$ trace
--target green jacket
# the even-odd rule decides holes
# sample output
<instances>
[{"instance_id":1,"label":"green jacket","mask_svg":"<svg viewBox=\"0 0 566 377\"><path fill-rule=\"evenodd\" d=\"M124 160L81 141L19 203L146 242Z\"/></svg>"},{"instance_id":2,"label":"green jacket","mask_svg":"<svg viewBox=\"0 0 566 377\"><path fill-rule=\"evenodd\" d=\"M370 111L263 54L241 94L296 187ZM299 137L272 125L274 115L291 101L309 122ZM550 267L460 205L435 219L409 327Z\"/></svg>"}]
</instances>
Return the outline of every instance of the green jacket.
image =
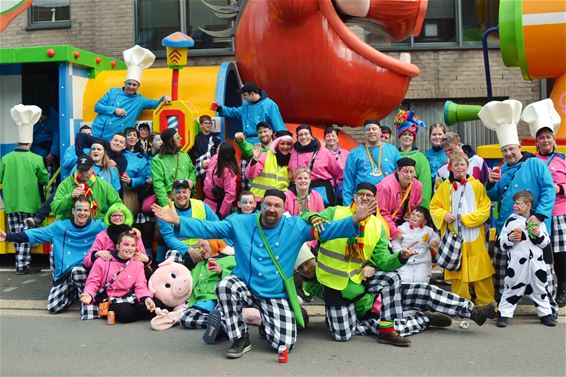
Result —
<instances>
[{"instance_id":1,"label":"green jacket","mask_svg":"<svg viewBox=\"0 0 566 377\"><path fill-rule=\"evenodd\" d=\"M215 289L217 283L222 279L230 275L235 266L235 256L225 256L220 258L215 258L217 264L222 267L222 271L220 275L215 272L209 271L206 260L197 263L191 272L193 283L193 290L187 306L191 307L199 301L217 300Z\"/></svg>"},{"instance_id":2,"label":"green jacket","mask_svg":"<svg viewBox=\"0 0 566 377\"><path fill-rule=\"evenodd\" d=\"M402 157L407 157L412 159L417 163L415 168L416 172L415 178L422 183L422 198L421 205L429 210L430 201L432 197L432 191L431 170L429 161L425 154L415 148L409 151L399 151Z\"/></svg>"},{"instance_id":3,"label":"green jacket","mask_svg":"<svg viewBox=\"0 0 566 377\"><path fill-rule=\"evenodd\" d=\"M2 185L3 197L6 213L20 212L31 213L37 212L41 205L41 198L39 189L39 185L43 185L47 184L49 178L42 157L28 150L18 148L15 150L5 155L0 161L0 182Z\"/></svg>"},{"instance_id":4,"label":"green jacket","mask_svg":"<svg viewBox=\"0 0 566 377\"><path fill-rule=\"evenodd\" d=\"M243 141L239 143L236 141L241 153L241 158L246 160L250 160L253 156L253 144L249 143L248 141L244 139ZM262 145L262 152L265 152L269 149Z\"/></svg>"},{"instance_id":5,"label":"green jacket","mask_svg":"<svg viewBox=\"0 0 566 377\"><path fill-rule=\"evenodd\" d=\"M381 228L380 238L374 249L371 258L366 263L366 265L370 265L381 271L388 272L393 272L395 271L406 263L406 261L400 261L399 256L400 252L391 253L388 247L388 242L389 244L387 233L385 227L385 223ZM306 212L299 216L305 221L309 221L310 217L316 214L329 221L333 221L336 207L329 207L323 211L318 213L310 212Z\"/></svg>"},{"instance_id":6,"label":"green jacket","mask_svg":"<svg viewBox=\"0 0 566 377\"><path fill-rule=\"evenodd\" d=\"M159 154L154 157L152 161L152 177L154 190L158 201L161 206L164 206L168 204L168 197L172 190L173 182L177 179L184 179L191 180L195 185L196 181L196 170L188 154L181 151L176 154L170 154L163 157Z\"/></svg>"},{"instance_id":7,"label":"green jacket","mask_svg":"<svg viewBox=\"0 0 566 377\"><path fill-rule=\"evenodd\" d=\"M51 210L58 220L66 219L72 217L72 209L73 203L72 192L76 189L77 185L74 180L74 176L72 175L63 180L58 187L51 205ZM97 178L92 187L94 197L98 203L99 209L94 218L97 219L103 219L109 207L114 204L122 202L116 190L107 182L97 177Z\"/></svg>"}]
</instances>

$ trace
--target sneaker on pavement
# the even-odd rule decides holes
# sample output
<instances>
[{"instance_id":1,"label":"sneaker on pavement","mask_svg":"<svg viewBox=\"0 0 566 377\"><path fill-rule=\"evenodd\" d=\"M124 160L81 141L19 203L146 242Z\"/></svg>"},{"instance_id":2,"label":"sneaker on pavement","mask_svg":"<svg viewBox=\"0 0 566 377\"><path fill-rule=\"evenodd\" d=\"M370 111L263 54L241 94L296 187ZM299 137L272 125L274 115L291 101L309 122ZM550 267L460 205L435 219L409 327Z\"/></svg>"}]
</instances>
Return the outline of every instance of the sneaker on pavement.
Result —
<instances>
[{"instance_id":1,"label":"sneaker on pavement","mask_svg":"<svg viewBox=\"0 0 566 377\"><path fill-rule=\"evenodd\" d=\"M499 316L501 317L498 317L496 324L497 327L503 328L507 327L509 319L509 318Z\"/></svg>"},{"instance_id":2,"label":"sneaker on pavement","mask_svg":"<svg viewBox=\"0 0 566 377\"><path fill-rule=\"evenodd\" d=\"M244 353L245 353L251 350L251 345L248 333L245 333L243 336L233 341L233 342L229 349L227 350L226 355L229 358L233 359L242 357Z\"/></svg>"},{"instance_id":3,"label":"sneaker on pavement","mask_svg":"<svg viewBox=\"0 0 566 377\"><path fill-rule=\"evenodd\" d=\"M387 344L400 347L406 347L410 346L411 340L407 338L401 337L397 331L392 331L384 333L378 333L377 338L378 343Z\"/></svg>"},{"instance_id":4,"label":"sneaker on pavement","mask_svg":"<svg viewBox=\"0 0 566 377\"><path fill-rule=\"evenodd\" d=\"M447 327L451 326L452 322L452 319L448 316L444 314L436 312L428 312L424 315L429 319L430 325L430 326L439 327Z\"/></svg>"},{"instance_id":5,"label":"sneaker on pavement","mask_svg":"<svg viewBox=\"0 0 566 377\"><path fill-rule=\"evenodd\" d=\"M490 304L485 306L475 307L472 311L470 317L478 326L482 326L488 318L495 318L496 314L495 309L495 304Z\"/></svg>"},{"instance_id":6,"label":"sneaker on pavement","mask_svg":"<svg viewBox=\"0 0 566 377\"><path fill-rule=\"evenodd\" d=\"M38 267L35 267L29 266L22 270L16 270L15 274L17 275L34 274L41 273L42 269Z\"/></svg>"},{"instance_id":7,"label":"sneaker on pavement","mask_svg":"<svg viewBox=\"0 0 566 377\"><path fill-rule=\"evenodd\" d=\"M545 326L554 327L556 326L556 322L552 317L552 315L546 315L548 316L540 317L540 319L541 323L545 325Z\"/></svg>"},{"instance_id":8,"label":"sneaker on pavement","mask_svg":"<svg viewBox=\"0 0 566 377\"><path fill-rule=\"evenodd\" d=\"M208 318L207 325L205 332L203 336L203 341L207 344L213 344L215 341L222 328L221 319L221 312L217 309L213 309L210 313Z\"/></svg>"}]
</instances>

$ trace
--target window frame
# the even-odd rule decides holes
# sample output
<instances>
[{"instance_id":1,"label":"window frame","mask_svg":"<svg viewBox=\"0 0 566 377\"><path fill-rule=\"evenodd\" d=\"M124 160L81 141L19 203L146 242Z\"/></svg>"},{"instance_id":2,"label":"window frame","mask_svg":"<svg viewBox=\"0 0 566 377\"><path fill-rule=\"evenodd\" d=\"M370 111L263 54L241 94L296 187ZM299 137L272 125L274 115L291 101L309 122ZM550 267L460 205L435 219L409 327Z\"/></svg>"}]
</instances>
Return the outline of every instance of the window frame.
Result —
<instances>
[{"instance_id":1,"label":"window frame","mask_svg":"<svg viewBox=\"0 0 566 377\"><path fill-rule=\"evenodd\" d=\"M72 16L71 9L71 2L72 1L68 0L69 14L69 20L61 20L53 22L45 22L33 23L33 1L28 10L28 23L26 27L27 31L39 30L60 29L67 29L71 28L72 24L71 17Z\"/></svg>"}]
</instances>

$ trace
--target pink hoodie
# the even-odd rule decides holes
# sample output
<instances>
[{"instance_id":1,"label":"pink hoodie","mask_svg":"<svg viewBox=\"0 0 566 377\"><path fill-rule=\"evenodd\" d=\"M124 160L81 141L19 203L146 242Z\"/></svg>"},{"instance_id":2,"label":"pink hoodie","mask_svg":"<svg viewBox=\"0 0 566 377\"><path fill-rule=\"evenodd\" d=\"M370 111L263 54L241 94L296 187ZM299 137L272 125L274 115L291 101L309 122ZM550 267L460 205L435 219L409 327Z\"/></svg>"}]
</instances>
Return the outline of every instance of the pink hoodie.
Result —
<instances>
[{"instance_id":1,"label":"pink hoodie","mask_svg":"<svg viewBox=\"0 0 566 377\"><path fill-rule=\"evenodd\" d=\"M148 297L152 297L147 286L147 281L145 276L143 263L136 260L131 260L125 268L120 273L117 278L107 289L108 297L121 297L129 293L133 289L139 302L141 298ZM94 298L98 290L111 280L116 273L121 269L125 262L119 261L114 257L109 261L99 258L95 261L86 281L84 292L89 294Z\"/></svg>"},{"instance_id":2,"label":"pink hoodie","mask_svg":"<svg viewBox=\"0 0 566 377\"><path fill-rule=\"evenodd\" d=\"M322 180L329 181L334 185L334 181L341 181L343 178L343 168L341 169L334 155L329 150L322 146L321 145L319 152L316 157L311 173L311 177L313 181L318 179ZM293 177L295 171L300 167L309 167L313 156L314 152L306 152L300 153L293 149L289 163L289 176Z\"/></svg>"},{"instance_id":3,"label":"pink hoodie","mask_svg":"<svg viewBox=\"0 0 566 377\"><path fill-rule=\"evenodd\" d=\"M220 178L216 174L216 169L218 162L218 156L216 153L211 159L207 169L203 187L205 198L204 202L210 206L213 211L217 212L217 203L209 198L214 198L212 190L216 186L224 190L225 196L219 211L221 217L225 217L231 213L232 207L236 199L237 185L237 177L230 169L225 168Z\"/></svg>"},{"instance_id":4,"label":"pink hoodie","mask_svg":"<svg viewBox=\"0 0 566 377\"><path fill-rule=\"evenodd\" d=\"M555 203L552 214L554 216L558 216L566 214L566 160L562 154L558 154L554 155L553 159L548 163L549 156L543 156L538 153L537 152L536 157L542 160L548 167L551 173L554 184L562 187L563 193L562 195L556 194Z\"/></svg>"},{"instance_id":5,"label":"pink hoodie","mask_svg":"<svg viewBox=\"0 0 566 377\"><path fill-rule=\"evenodd\" d=\"M308 204L308 211L313 212L319 212L325 209L322 197L318 192L313 190L309 193ZM298 200L297 195L290 190L287 190L285 194L286 195L285 208L292 216L296 216L300 215L298 205Z\"/></svg>"},{"instance_id":6,"label":"pink hoodie","mask_svg":"<svg viewBox=\"0 0 566 377\"><path fill-rule=\"evenodd\" d=\"M115 250L115 245L108 235L107 230L101 232L97 235L93 244L91 248L88 252L83 261L84 266L88 269L92 268L93 265L92 254L98 251L102 250L106 250L111 252ZM136 238L136 245L138 249L147 255L141 238Z\"/></svg>"}]
</instances>

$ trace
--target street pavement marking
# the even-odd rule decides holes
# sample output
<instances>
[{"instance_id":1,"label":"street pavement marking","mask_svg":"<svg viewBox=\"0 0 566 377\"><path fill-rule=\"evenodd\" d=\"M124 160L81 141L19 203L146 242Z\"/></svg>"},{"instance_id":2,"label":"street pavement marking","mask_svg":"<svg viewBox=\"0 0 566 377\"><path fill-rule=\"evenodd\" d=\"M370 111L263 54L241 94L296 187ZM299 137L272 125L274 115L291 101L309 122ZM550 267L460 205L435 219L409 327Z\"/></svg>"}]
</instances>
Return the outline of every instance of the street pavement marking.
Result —
<instances>
[{"instance_id":1,"label":"street pavement marking","mask_svg":"<svg viewBox=\"0 0 566 377\"><path fill-rule=\"evenodd\" d=\"M19 287L11 287L4 289L3 292L10 292L18 288Z\"/></svg>"},{"instance_id":2,"label":"street pavement marking","mask_svg":"<svg viewBox=\"0 0 566 377\"><path fill-rule=\"evenodd\" d=\"M22 284L28 284L33 282L37 280L35 279L31 279L29 280L23 281Z\"/></svg>"}]
</instances>

